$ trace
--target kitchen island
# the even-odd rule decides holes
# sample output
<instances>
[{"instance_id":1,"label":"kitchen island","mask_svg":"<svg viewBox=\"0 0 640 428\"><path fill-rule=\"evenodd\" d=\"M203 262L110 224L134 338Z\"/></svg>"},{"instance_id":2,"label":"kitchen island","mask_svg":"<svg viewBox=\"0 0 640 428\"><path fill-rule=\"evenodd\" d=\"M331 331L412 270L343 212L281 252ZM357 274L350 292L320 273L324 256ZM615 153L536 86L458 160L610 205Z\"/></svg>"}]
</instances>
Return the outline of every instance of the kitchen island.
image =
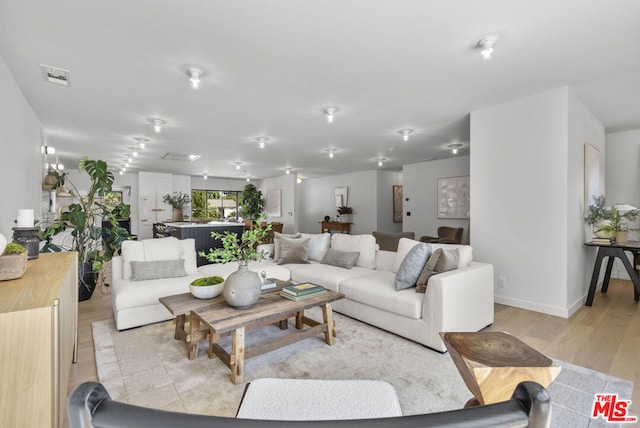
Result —
<instances>
[{"instance_id":1,"label":"kitchen island","mask_svg":"<svg viewBox=\"0 0 640 428\"><path fill-rule=\"evenodd\" d=\"M203 250L207 254L211 248L221 248L223 243L219 240L211 237L211 232L215 232L223 234L227 231L241 235L244 229L243 223L213 221L208 223L182 222L170 222L159 224L154 224L154 228L164 229L164 236L172 236L181 239L187 239L191 238L195 239L195 244L196 254ZM198 267L210 263L205 258L198 255L196 258Z\"/></svg>"}]
</instances>

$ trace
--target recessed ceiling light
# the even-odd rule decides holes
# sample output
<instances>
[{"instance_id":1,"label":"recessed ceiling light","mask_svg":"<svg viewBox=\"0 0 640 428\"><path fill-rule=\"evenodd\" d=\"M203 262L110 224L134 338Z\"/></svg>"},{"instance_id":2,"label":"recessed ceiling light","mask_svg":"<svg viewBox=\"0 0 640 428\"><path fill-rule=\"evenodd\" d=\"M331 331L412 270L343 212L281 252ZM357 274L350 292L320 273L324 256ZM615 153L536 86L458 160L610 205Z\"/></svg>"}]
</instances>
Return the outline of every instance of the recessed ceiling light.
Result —
<instances>
[{"instance_id":1,"label":"recessed ceiling light","mask_svg":"<svg viewBox=\"0 0 640 428\"><path fill-rule=\"evenodd\" d=\"M298 184L302 183L302 178L299 174L296 179L296 181Z\"/></svg>"},{"instance_id":2,"label":"recessed ceiling light","mask_svg":"<svg viewBox=\"0 0 640 428\"><path fill-rule=\"evenodd\" d=\"M408 141L409 139L409 135L415 131L412 129L403 129L398 131L402 136L404 141Z\"/></svg>"},{"instance_id":3,"label":"recessed ceiling light","mask_svg":"<svg viewBox=\"0 0 640 428\"><path fill-rule=\"evenodd\" d=\"M328 107L324 109L324 113L326 116L328 122L331 123L333 122L335 115L335 114L338 110L337 108L333 107Z\"/></svg>"},{"instance_id":4,"label":"recessed ceiling light","mask_svg":"<svg viewBox=\"0 0 640 428\"><path fill-rule=\"evenodd\" d=\"M486 60L490 59L492 54L494 51L494 45L497 39L495 36L487 36L477 42L477 48L481 49L481 53L482 57Z\"/></svg>"},{"instance_id":5,"label":"recessed ceiling light","mask_svg":"<svg viewBox=\"0 0 640 428\"><path fill-rule=\"evenodd\" d=\"M150 142L148 138L140 137L134 137L136 138L132 138L138 143L138 147L141 149L143 149L146 147L146 143Z\"/></svg>"},{"instance_id":6,"label":"recessed ceiling light","mask_svg":"<svg viewBox=\"0 0 640 428\"><path fill-rule=\"evenodd\" d=\"M256 139L259 143L259 147L262 149L265 148L266 143L269 141L269 138L265 137L256 137Z\"/></svg>"},{"instance_id":7,"label":"recessed ceiling light","mask_svg":"<svg viewBox=\"0 0 640 428\"><path fill-rule=\"evenodd\" d=\"M376 160L377 162L379 167L382 167L383 166L383 162L387 160L385 159L387 158L380 157L376 158Z\"/></svg>"},{"instance_id":8,"label":"recessed ceiling light","mask_svg":"<svg viewBox=\"0 0 640 428\"><path fill-rule=\"evenodd\" d=\"M208 177L207 173L204 173L203 177L205 180L209 178Z\"/></svg>"},{"instance_id":9,"label":"recessed ceiling light","mask_svg":"<svg viewBox=\"0 0 640 428\"><path fill-rule=\"evenodd\" d=\"M329 158L334 158L334 156L337 151L338 150L331 148L333 149L330 149L324 150L329 153Z\"/></svg>"},{"instance_id":10,"label":"recessed ceiling light","mask_svg":"<svg viewBox=\"0 0 640 428\"><path fill-rule=\"evenodd\" d=\"M187 68L187 73L190 77L190 81L193 89L198 89L200 81L200 77L202 73L202 70L198 68L193 67L188 69Z\"/></svg>"},{"instance_id":11,"label":"recessed ceiling light","mask_svg":"<svg viewBox=\"0 0 640 428\"><path fill-rule=\"evenodd\" d=\"M447 147L451 148L453 154L457 154L458 153L458 149L464 145L457 143L452 143L454 144L449 144Z\"/></svg>"},{"instance_id":12,"label":"recessed ceiling light","mask_svg":"<svg viewBox=\"0 0 640 428\"><path fill-rule=\"evenodd\" d=\"M162 129L162 125L166 124L167 122L166 120L155 118L150 118L149 121L153 126L153 128L156 133L160 133Z\"/></svg>"},{"instance_id":13,"label":"recessed ceiling light","mask_svg":"<svg viewBox=\"0 0 640 428\"><path fill-rule=\"evenodd\" d=\"M243 165L243 162L242 162L237 161L232 163L234 166L235 164L236 170L240 170L241 169L241 165Z\"/></svg>"},{"instance_id":14,"label":"recessed ceiling light","mask_svg":"<svg viewBox=\"0 0 640 428\"><path fill-rule=\"evenodd\" d=\"M285 167L282 169L284 169L287 175L289 175L291 172L292 168L290 167Z\"/></svg>"}]
</instances>

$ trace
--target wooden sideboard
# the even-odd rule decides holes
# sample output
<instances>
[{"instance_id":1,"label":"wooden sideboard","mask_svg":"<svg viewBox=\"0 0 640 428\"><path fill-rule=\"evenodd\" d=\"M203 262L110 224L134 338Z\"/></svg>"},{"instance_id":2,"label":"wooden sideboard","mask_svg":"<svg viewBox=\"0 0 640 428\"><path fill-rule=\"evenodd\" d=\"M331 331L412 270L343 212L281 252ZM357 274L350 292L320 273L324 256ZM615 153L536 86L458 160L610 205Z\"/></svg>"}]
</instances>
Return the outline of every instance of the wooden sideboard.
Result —
<instances>
[{"instance_id":1,"label":"wooden sideboard","mask_svg":"<svg viewBox=\"0 0 640 428\"><path fill-rule=\"evenodd\" d=\"M352 223L347 223L331 221L321 221L321 233L329 232L329 233L333 230L338 231L341 233L350 234L350 227Z\"/></svg>"},{"instance_id":2,"label":"wooden sideboard","mask_svg":"<svg viewBox=\"0 0 640 428\"><path fill-rule=\"evenodd\" d=\"M0 282L0 425L10 427L61 427L66 413L66 399L71 365L77 358L77 339L78 273L76 252L42 254L36 259L29 261L26 273L19 279Z\"/></svg>"}]
</instances>

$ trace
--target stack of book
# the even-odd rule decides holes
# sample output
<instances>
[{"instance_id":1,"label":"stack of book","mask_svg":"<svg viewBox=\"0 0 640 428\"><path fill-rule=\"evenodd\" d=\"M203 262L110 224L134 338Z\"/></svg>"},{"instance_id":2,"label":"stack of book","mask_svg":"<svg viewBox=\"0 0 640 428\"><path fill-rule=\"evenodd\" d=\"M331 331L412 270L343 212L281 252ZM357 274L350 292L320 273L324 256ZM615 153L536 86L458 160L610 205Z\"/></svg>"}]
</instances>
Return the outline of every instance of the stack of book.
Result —
<instances>
[{"instance_id":1,"label":"stack of book","mask_svg":"<svg viewBox=\"0 0 640 428\"><path fill-rule=\"evenodd\" d=\"M594 237L591 242L595 244L615 244L615 237L607 238L602 238Z\"/></svg>"},{"instance_id":2,"label":"stack of book","mask_svg":"<svg viewBox=\"0 0 640 428\"><path fill-rule=\"evenodd\" d=\"M326 294L326 291L324 287L310 283L301 283L301 284L286 286L281 289L280 295L285 298L295 301L305 300L311 298L322 295Z\"/></svg>"}]
</instances>

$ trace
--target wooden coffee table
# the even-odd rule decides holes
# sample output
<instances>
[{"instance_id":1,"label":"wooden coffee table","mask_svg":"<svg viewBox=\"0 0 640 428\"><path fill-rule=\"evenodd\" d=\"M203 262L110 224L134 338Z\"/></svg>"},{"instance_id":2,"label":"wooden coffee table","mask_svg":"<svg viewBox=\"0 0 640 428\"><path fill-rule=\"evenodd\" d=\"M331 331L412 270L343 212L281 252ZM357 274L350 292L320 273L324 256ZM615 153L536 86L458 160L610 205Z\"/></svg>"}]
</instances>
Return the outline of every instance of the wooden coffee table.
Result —
<instances>
[{"instance_id":1,"label":"wooden coffee table","mask_svg":"<svg viewBox=\"0 0 640 428\"><path fill-rule=\"evenodd\" d=\"M183 293L159 298L159 300L176 318L176 322L174 336L175 339L184 341L187 347L187 355L190 360L197 358L198 344L200 340L207 338L209 331L204 325L195 332L188 331L185 327L187 321L189 321L193 310L214 304L224 302L224 297L221 295L211 299L200 299L196 298L190 293ZM276 287L271 289L264 290L262 293L278 292L285 286L293 284L289 281L285 281L272 278L267 279L276 283ZM286 320L279 325L283 329L287 327Z\"/></svg>"},{"instance_id":2,"label":"wooden coffee table","mask_svg":"<svg viewBox=\"0 0 640 428\"><path fill-rule=\"evenodd\" d=\"M476 398L467 402L466 407L479 404L490 404L509 400L516 386L523 381L534 381L546 388L557 376L560 372L561 368L550 359L510 334L502 332L449 332L440 334L449 352L465 383Z\"/></svg>"},{"instance_id":3,"label":"wooden coffee table","mask_svg":"<svg viewBox=\"0 0 640 428\"><path fill-rule=\"evenodd\" d=\"M190 324L190 335L195 338L199 329L202 324L210 331L208 354L210 358L218 357L225 365L231 369L231 381L235 384L243 383L244 377L244 360L256 356L318 334L324 333L325 342L329 345L334 344L335 330L335 323L332 316L331 302L344 298L343 294L327 289L327 294L296 302L283 298L277 293L266 293L261 295L256 305L250 308L240 310L229 306L225 301L212 302L209 306L193 309ZM285 322L294 315L296 319L295 323L296 329L289 334L249 347L245 348L245 331L278 322ZM304 316L304 310L320 305L323 315L322 323ZM229 353L219 345L220 337L231 334L231 352Z\"/></svg>"}]
</instances>

